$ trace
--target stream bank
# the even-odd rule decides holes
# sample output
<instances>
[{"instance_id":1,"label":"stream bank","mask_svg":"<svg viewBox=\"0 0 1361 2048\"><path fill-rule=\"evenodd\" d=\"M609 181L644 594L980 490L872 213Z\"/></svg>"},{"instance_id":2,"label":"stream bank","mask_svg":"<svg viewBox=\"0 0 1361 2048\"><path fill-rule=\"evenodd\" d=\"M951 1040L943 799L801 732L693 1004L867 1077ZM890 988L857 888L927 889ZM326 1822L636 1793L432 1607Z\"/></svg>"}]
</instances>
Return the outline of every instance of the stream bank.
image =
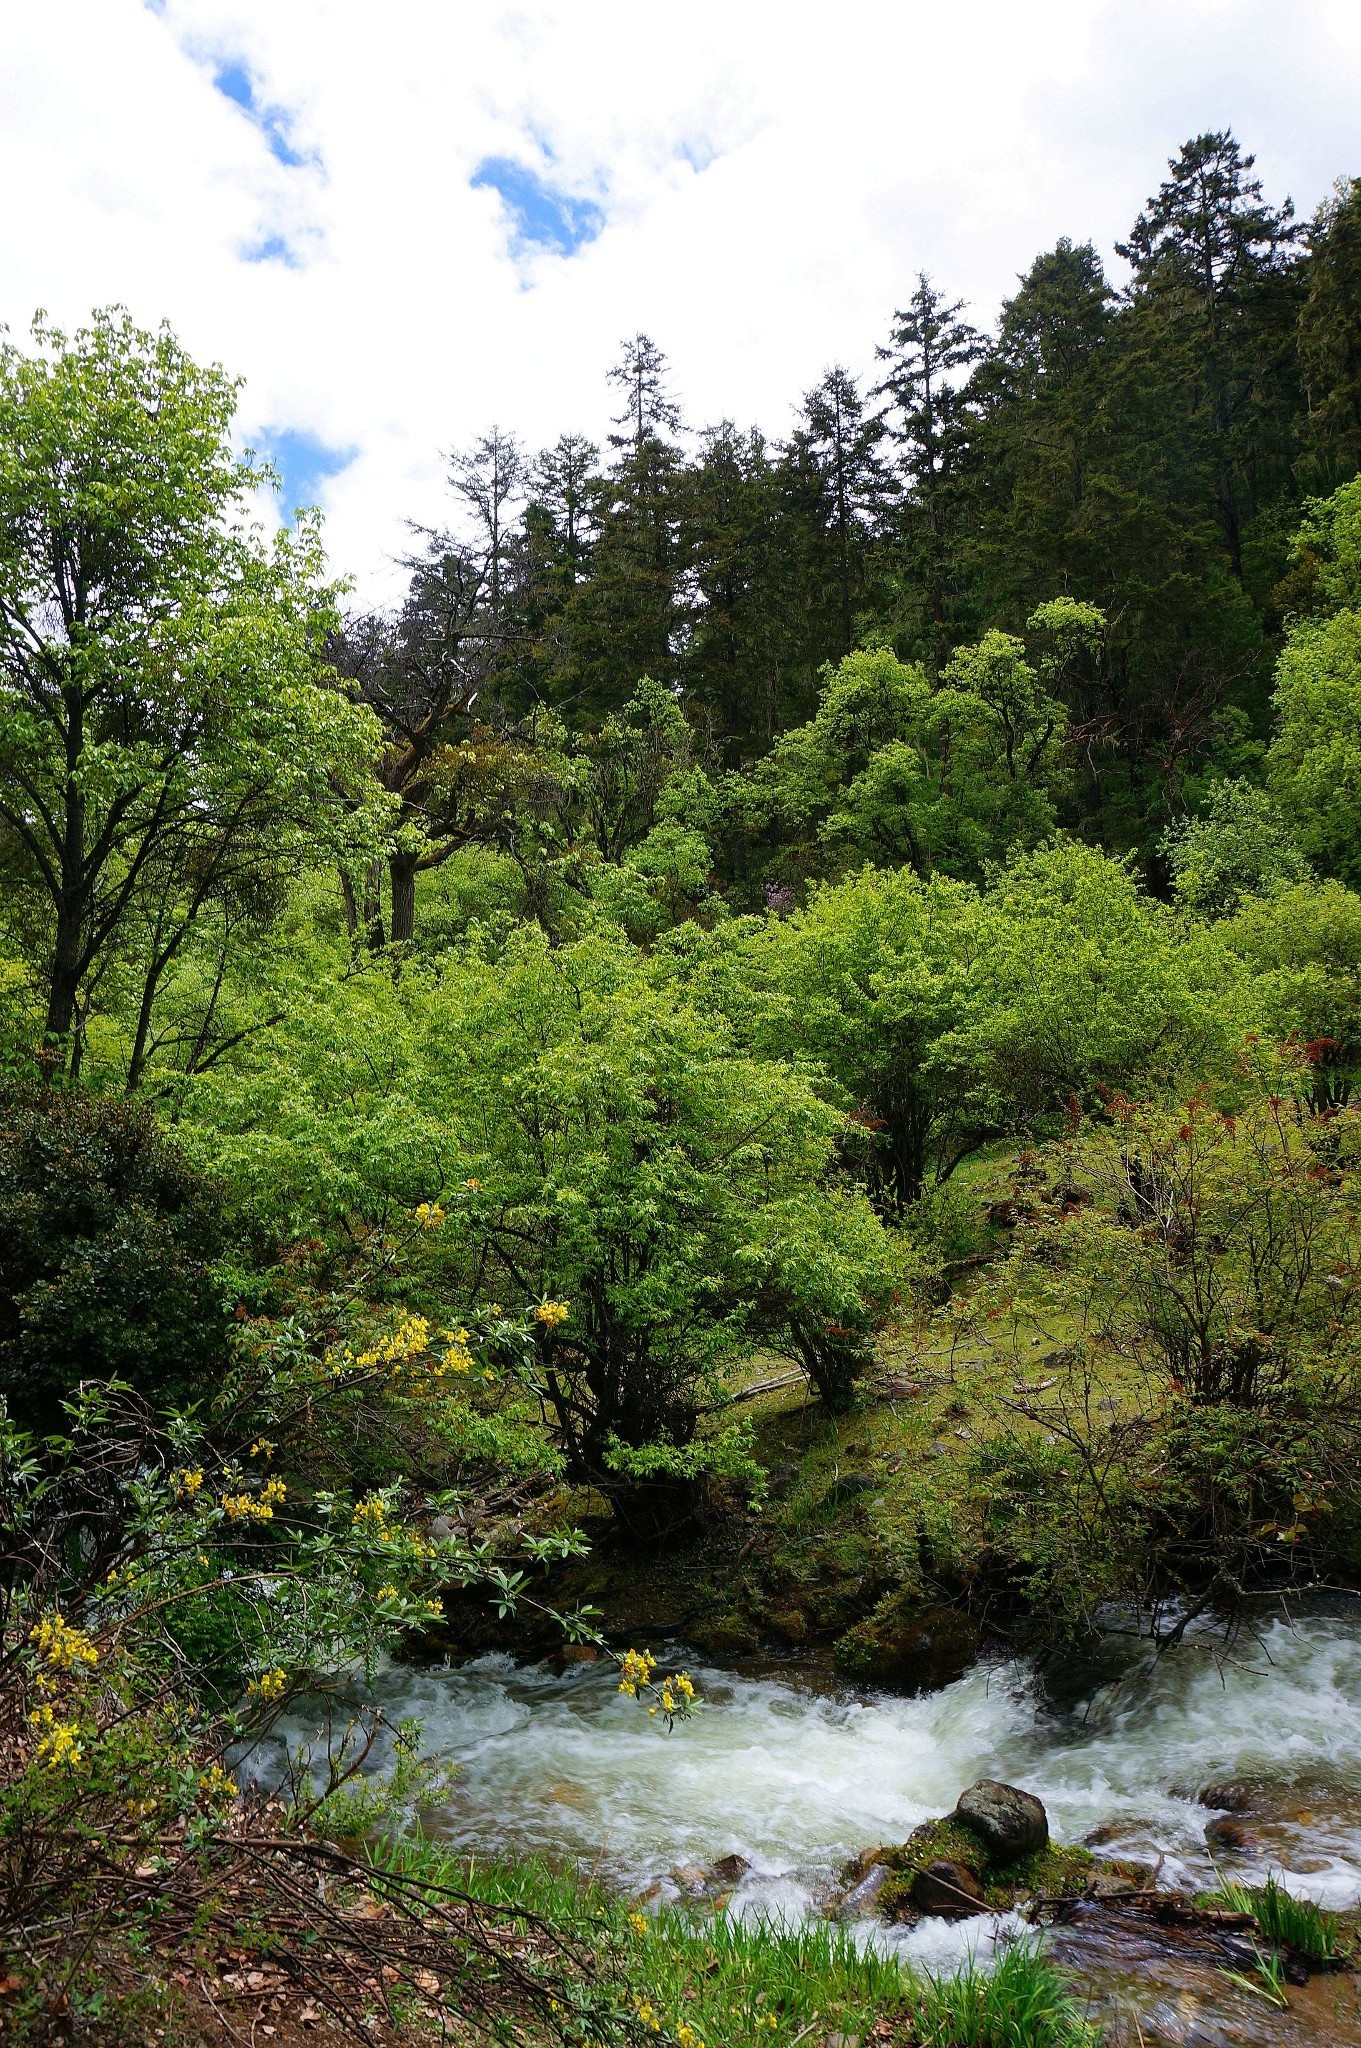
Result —
<instances>
[{"instance_id":1,"label":"stream bank","mask_svg":"<svg viewBox=\"0 0 1361 2048\"><path fill-rule=\"evenodd\" d=\"M1133 1640L1112 1640L1105 1670L992 1658L937 1691L904 1698L845 1683L826 1660L798 1653L720 1664L673 1645L700 1685L704 1710L669 1734L620 1694L608 1662L521 1665L499 1652L453 1667L393 1667L377 1693L390 1721L419 1719L426 1751L460 1766L449 1794L421 1818L432 1837L477 1860L536 1856L595 1873L649 1911L695 1901L696 1877L730 1857L722 1907L737 1917L796 1923L834 1911L847 1891L846 1865L873 1844L902 1843L980 1777L1001 1778L1042 1798L1056 1841L1140 1868L1159 1886L1197 1893L1228 1877L1258 1885L1272 1872L1294 1893L1350 1915L1361 1900L1361 1610L1341 1600L1292 1617L1276 1612L1228 1646L1202 1622L1161 1659ZM1143 1919L1079 1911L1049 1936L1056 1954L1080 1974L1119 2036L1133 2010L1146 2043L1195 2048L1241 2043L1361 2044L1354 1979L1337 1975L1291 1991L1285 2013L1229 1983L1220 1957ZM861 1940L888 1943L917 1967L948 1968L1017 1931L1011 1915L890 1925L872 1914L856 1923Z\"/></svg>"}]
</instances>

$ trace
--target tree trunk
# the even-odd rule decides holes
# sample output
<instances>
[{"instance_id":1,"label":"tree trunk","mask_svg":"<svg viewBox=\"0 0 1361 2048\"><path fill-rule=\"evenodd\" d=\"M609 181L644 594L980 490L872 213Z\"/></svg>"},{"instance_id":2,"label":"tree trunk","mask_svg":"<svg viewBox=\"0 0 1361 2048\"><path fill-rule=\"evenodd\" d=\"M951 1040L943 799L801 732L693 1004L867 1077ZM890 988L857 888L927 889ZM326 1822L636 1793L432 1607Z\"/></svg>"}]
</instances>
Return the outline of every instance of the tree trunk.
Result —
<instances>
[{"instance_id":1,"label":"tree trunk","mask_svg":"<svg viewBox=\"0 0 1361 2048\"><path fill-rule=\"evenodd\" d=\"M417 855L395 854L389 857L391 891L390 938L393 943L408 941L414 937Z\"/></svg>"},{"instance_id":2,"label":"tree trunk","mask_svg":"<svg viewBox=\"0 0 1361 2048\"><path fill-rule=\"evenodd\" d=\"M84 919L81 904L65 893L59 904L49 983L49 995L44 1031L44 1064L54 1073L64 1071L68 1063L79 990Z\"/></svg>"},{"instance_id":3,"label":"tree trunk","mask_svg":"<svg viewBox=\"0 0 1361 2048\"><path fill-rule=\"evenodd\" d=\"M365 941L371 951L379 951L385 943L381 897L381 861L376 859L365 869L362 918Z\"/></svg>"}]
</instances>

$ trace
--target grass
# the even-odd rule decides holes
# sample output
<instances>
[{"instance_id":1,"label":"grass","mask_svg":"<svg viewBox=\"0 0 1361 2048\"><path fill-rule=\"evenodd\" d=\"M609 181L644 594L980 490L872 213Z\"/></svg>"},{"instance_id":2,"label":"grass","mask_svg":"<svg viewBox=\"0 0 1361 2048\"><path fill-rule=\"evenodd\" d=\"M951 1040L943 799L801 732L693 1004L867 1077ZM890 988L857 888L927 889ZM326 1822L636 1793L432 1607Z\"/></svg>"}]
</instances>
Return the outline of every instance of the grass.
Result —
<instances>
[{"instance_id":1,"label":"grass","mask_svg":"<svg viewBox=\"0 0 1361 2048\"><path fill-rule=\"evenodd\" d=\"M1094 2048L1098 2033L1086 2022L1055 1968L1032 1943L1015 1944L991 1974L971 1967L956 1977L913 1977L891 1954L860 1948L847 1930L821 1921L789 1928L670 1908L648 1919L598 1885L537 1861L478 1864L420 1837L375 1842L368 1854L382 1867L456 1886L489 1905L575 1932L589 1946L603 1979L624 2011L642 2015L644 2028L660 2042L691 2048L789 2048L800 2039L818 2048L829 2035L923 2044L923 2048Z\"/></svg>"},{"instance_id":2,"label":"grass","mask_svg":"<svg viewBox=\"0 0 1361 2048\"><path fill-rule=\"evenodd\" d=\"M1338 1960L1340 1952L1337 1916L1320 1908L1314 1901L1295 1898L1271 1876L1262 1887L1248 1887L1233 1881L1224 1881L1213 1895L1214 1903L1232 1912L1243 1913L1252 1917L1261 1936L1269 1943L1319 1968Z\"/></svg>"},{"instance_id":3,"label":"grass","mask_svg":"<svg viewBox=\"0 0 1361 2048\"><path fill-rule=\"evenodd\" d=\"M375 1842L367 1853L379 1866L453 1885L485 1902L576 1933L592 1951L601 1975L625 2005L660 2019L663 2037L695 2048L778 2048L809 2028L863 2035L878 2019L901 2013L906 2021L910 1982L892 1956L859 1949L847 1931L821 1922L788 1930L747 1924L721 1914L700 1919L687 1911L666 1909L649 1919L600 1886L536 1861L478 1864L418 1837Z\"/></svg>"},{"instance_id":4,"label":"grass","mask_svg":"<svg viewBox=\"0 0 1361 2048\"><path fill-rule=\"evenodd\" d=\"M917 2036L923 2048L1095 2048L1100 2034L1068 1990L1061 1976L1033 1942L1016 1942L1008 1948L990 1973L971 1966L952 1977L930 1977L916 2016Z\"/></svg>"}]
</instances>

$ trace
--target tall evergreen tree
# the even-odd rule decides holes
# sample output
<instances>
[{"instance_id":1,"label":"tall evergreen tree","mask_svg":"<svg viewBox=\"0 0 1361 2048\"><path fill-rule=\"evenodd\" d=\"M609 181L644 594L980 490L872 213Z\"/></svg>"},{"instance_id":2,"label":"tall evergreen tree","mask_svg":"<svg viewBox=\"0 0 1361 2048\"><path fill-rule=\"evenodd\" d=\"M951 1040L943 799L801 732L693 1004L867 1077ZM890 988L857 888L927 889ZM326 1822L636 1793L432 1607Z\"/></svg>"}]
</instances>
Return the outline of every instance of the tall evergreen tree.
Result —
<instances>
[{"instance_id":1,"label":"tall evergreen tree","mask_svg":"<svg viewBox=\"0 0 1361 2048\"><path fill-rule=\"evenodd\" d=\"M1333 485L1361 469L1361 178L1340 181L1332 197L1321 206L1310 229L1308 294L1300 317L1300 353L1309 408L1302 430L1308 446L1322 465L1324 485Z\"/></svg>"},{"instance_id":2,"label":"tall evergreen tree","mask_svg":"<svg viewBox=\"0 0 1361 2048\"><path fill-rule=\"evenodd\" d=\"M976 415L967 375L986 352L982 334L961 317L964 302L947 302L924 272L907 306L895 314L889 344L875 351L888 368L877 390L891 401L890 430L895 441L903 493L897 527L902 579L901 622L919 649L939 664L959 637L964 488L962 474Z\"/></svg>"},{"instance_id":3,"label":"tall evergreen tree","mask_svg":"<svg viewBox=\"0 0 1361 2048\"><path fill-rule=\"evenodd\" d=\"M668 391L666 357L642 332L628 340L607 378L624 399L608 441L617 454L598 495L599 535L592 556L590 573L571 597L566 623L576 684L575 700L587 716L596 717L623 704L643 674L673 685L678 677L683 620L680 552L677 532L681 413Z\"/></svg>"},{"instance_id":4,"label":"tall evergreen tree","mask_svg":"<svg viewBox=\"0 0 1361 2048\"><path fill-rule=\"evenodd\" d=\"M684 662L685 697L736 761L770 744L785 712L785 679L794 645L788 612L788 569L781 541L779 475L764 438L756 428L743 432L727 420L703 433L698 459L685 473L681 504L681 544L687 576L690 623Z\"/></svg>"},{"instance_id":5,"label":"tall evergreen tree","mask_svg":"<svg viewBox=\"0 0 1361 2048\"><path fill-rule=\"evenodd\" d=\"M449 481L455 497L475 522L485 563L485 594L493 624L501 619L506 564L514 531L513 507L519 502L526 480L526 460L516 437L494 426L467 450L454 454L449 465Z\"/></svg>"},{"instance_id":6,"label":"tall evergreen tree","mask_svg":"<svg viewBox=\"0 0 1361 2048\"><path fill-rule=\"evenodd\" d=\"M1170 176L1148 202L1118 252L1132 265L1132 295L1147 312L1150 344L1163 355L1163 380L1184 383L1192 428L1203 445L1233 574L1244 580L1246 524L1290 475L1292 415L1297 403L1295 326L1299 308L1299 268L1290 261L1299 237L1291 201L1274 208L1265 201L1252 156L1243 154L1231 132L1219 131L1194 137L1169 164Z\"/></svg>"},{"instance_id":7,"label":"tall evergreen tree","mask_svg":"<svg viewBox=\"0 0 1361 2048\"><path fill-rule=\"evenodd\" d=\"M805 494L805 507L812 516L805 568L821 588L813 601L834 624L834 636L821 658L840 659L855 645L857 616L868 594L869 563L875 532L893 485L881 451L886 429L882 412L869 412L854 377L841 365L834 365L804 398L799 424L790 443L790 456L798 474L813 488Z\"/></svg>"}]
</instances>

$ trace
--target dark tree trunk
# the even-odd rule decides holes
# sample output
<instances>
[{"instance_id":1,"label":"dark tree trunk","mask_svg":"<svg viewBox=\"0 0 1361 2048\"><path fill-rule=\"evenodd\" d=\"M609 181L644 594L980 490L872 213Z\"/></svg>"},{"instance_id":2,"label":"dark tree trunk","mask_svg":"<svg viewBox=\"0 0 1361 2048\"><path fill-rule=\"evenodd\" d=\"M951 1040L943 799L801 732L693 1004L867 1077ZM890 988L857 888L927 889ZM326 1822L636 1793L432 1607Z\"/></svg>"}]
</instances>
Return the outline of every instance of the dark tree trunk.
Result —
<instances>
[{"instance_id":1,"label":"dark tree trunk","mask_svg":"<svg viewBox=\"0 0 1361 2048\"><path fill-rule=\"evenodd\" d=\"M416 889L417 855L397 854L389 857L391 892L390 923L390 938L393 943L411 940L414 936Z\"/></svg>"}]
</instances>

